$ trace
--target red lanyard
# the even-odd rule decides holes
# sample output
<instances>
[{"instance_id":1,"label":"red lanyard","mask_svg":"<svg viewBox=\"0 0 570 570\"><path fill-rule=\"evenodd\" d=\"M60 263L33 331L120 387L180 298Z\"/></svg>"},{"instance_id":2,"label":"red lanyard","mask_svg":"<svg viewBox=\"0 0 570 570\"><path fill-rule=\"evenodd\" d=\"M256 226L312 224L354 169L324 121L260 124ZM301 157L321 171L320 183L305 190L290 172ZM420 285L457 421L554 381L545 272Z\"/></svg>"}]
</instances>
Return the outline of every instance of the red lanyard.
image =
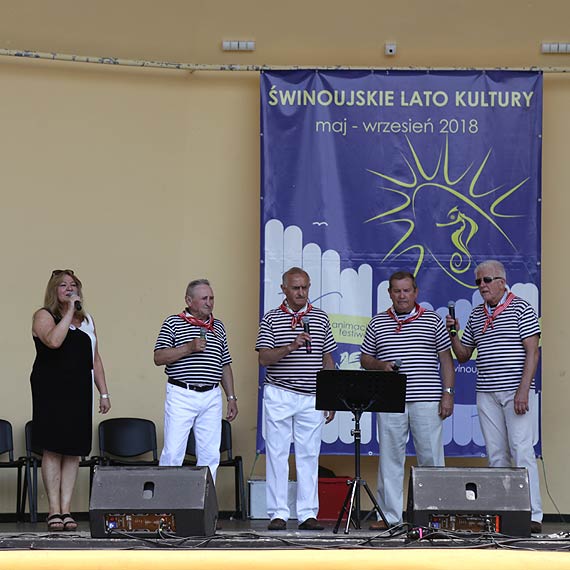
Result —
<instances>
[{"instance_id":1,"label":"red lanyard","mask_svg":"<svg viewBox=\"0 0 570 570\"><path fill-rule=\"evenodd\" d=\"M488 327L494 328L493 321L507 308L515 297L515 295L510 291L505 301L505 302L495 307L492 314L488 311L486 302L483 306L486 317L482 332L484 334Z\"/></svg>"},{"instance_id":2,"label":"red lanyard","mask_svg":"<svg viewBox=\"0 0 570 570\"><path fill-rule=\"evenodd\" d=\"M294 329L302 322L302 317L309 313L312 310L313 306L309 303L306 311L298 312L294 312L287 306L284 301L279 308L284 312L288 314L292 315L291 328Z\"/></svg>"},{"instance_id":3,"label":"red lanyard","mask_svg":"<svg viewBox=\"0 0 570 570\"><path fill-rule=\"evenodd\" d=\"M395 331L397 333L401 332L403 325L411 322L419 318L425 311L425 309L416 303L415 306L415 313L405 319L398 319L397 315L394 312L392 308L387 309L387 313L397 324Z\"/></svg>"},{"instance_id":4,"label":"red lanyard","mask_svg":"<svg viewBox=\"0 0 570 570\"><path fill-rule=\"evenodd\" d=\"M213 325L214 325L214 319L213 314L210 316L208 321L203 321L192 316L188 316L185 312L181 312L178 316L190 324L196 326L207 329L216 335Z\"/></svg>"}]
</instances>

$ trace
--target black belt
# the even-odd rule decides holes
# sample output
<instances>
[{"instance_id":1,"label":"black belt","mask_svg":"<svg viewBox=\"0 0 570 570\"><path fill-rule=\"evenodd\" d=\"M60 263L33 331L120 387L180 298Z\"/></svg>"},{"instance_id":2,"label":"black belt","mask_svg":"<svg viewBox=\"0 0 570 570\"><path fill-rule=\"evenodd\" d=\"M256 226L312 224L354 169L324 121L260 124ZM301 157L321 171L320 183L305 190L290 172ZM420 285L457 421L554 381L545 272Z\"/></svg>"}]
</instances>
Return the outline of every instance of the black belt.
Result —
<instances>
[{"instance_id":1,"label":"black belt","mask_svg":"<svg viewBox=\"0 0 570 570\"><path fill-rule=\"evenodd\" d=\"M217 387L217 384L209 385L203 385L201 386L189 384L172 378L168 378L168 383L190 390L200 392L204 392L209 391Z\"/></svg>"}]
</instances>

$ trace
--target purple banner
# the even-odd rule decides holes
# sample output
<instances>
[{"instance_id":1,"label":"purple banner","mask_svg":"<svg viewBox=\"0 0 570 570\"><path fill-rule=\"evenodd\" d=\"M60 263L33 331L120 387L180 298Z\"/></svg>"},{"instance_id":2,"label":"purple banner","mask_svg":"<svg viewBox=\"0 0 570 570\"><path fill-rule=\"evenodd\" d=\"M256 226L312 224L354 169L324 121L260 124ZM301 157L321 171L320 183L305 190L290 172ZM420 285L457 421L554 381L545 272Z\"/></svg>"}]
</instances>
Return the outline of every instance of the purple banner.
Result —
<instances>
[{"instance_id":1,"label":"purple banner","mask_svg":"<svg viewBox=\"0 0 570 570\"><path fill-rule=\"evenodd\" d=\"M261 232L261 314L281 304L280 275L292 265L303 267L311 275L311 301L328 312L339 348L336 354L338 368L359 368L360 346L369 318L392 305L387 292L389 274L405 268L416 274L420 293L417 301L445 316L449 300L454 300L459 321L464 326L472 308L482 301L474 283L474 267L490 257L504 262L510 288L539 312L542 95L542 73L538 72L482 71L302 71L265 72L261 76ZM444 424L445 453L449 456L479 456L485 453L475 402L475 360L456 366L457 394L454 414ZM322 453L353 454L352 415L342 412L324 431ZM362 451L368 455L379 453L374 414L364 414L362 422ZM257 450L264 451L260 406ZM536 451L540 454L540 417L536 414Z\"/></svg>"}]
</instances>

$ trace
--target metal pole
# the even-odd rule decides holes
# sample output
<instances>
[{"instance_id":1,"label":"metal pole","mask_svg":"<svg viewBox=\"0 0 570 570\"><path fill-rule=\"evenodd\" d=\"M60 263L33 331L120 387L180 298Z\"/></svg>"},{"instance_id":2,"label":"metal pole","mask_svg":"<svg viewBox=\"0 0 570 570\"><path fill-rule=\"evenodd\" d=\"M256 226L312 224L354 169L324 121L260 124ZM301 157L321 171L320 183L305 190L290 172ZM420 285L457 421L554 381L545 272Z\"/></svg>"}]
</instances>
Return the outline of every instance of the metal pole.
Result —
<instances>
[{"instance_id":1,"label":"metal pole","mask_svg":"<svg viewBox=\"0 0 570 570\"><path fill-rule=\"evenodd\" d=\"M107 65L187 71L226 71L259 72L277 70L359 70L382 71L386 72L403 70L410 71L463 71L469 70L478 71L541 71L545 73L553 73L564 74L570 72L570 67L541 67L537 66L523 67L424 67L421 66L387 67L361 66L304 66L292 65L286 66L226 64L202 64L175 62L166 62L147 60L136 60L112 57L78 55L53 52L41 52L28 50L8 49L0 49L0 56L78 63L87 63Z\"/></svg>"}]
</instances>

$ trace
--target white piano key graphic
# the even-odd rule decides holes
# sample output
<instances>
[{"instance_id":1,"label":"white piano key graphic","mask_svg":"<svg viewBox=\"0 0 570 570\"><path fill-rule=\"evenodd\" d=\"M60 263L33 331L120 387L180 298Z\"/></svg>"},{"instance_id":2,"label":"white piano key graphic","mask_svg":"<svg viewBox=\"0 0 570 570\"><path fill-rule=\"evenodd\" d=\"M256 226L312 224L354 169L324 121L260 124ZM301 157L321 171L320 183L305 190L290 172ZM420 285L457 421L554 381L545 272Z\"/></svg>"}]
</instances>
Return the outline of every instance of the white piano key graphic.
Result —
<instances>
[{"instance_id":1,"label":"white piano key graphic","mask_svg":"<svg viewBox=\"0 0 570 570\"><path fill-rule=\"evenodd\" d=\"M291 267L300 267L302 264L302 232L300 228L296 226L288 226L284 232L284 245L283 247L284 271Z\"/></svg>"},{"instance_id":2,"label":"white piano key graphic","mask_svg":"<svg viewBox=\"0 0 570 570\"><path fill-rule=\"evenodd\" d=\"M321 304L320 298L322 294L322 253L321 249L317 244L309 243L303 249L302 268L309 274L311 283L309 294L311 302L316 306L320 308Z\"/></svg>"},{"instance_id":3,"label":"white piano key graphic","mask_svg":"<svg viewBox=\"0 0 570 570\"><path fill-rule=\"evenodd\" d=\"M390 298L388 293L389 281L385 280L380 283L377 288L377 308L378 312L385 311L392 306L392 302Z\"/></svg>"},{"instance_id":4,"label":"white piano key graphic","mask_svg":"<svg viewBox=\"0 0 570 570\"><path fill-rule=\"evenodd\" d=\"M279 220L271 220L265 224L264 269L264 313L280 304L282 300L282 295L280 287L284 260L283 248L284 244L283 233L284 232L283 225Z\"/></svg>"},{"instance_id":5,"label":"white piano key graphic","mask_svg":"<svg viewBox=\"0 0 570 570\"><path fill-rule=\"evenodd\" d=\"M322 260L322 299L321 308L326 312L330 314L340 314L340 291L341 287L340 282L340 257L337 251L332 250L328 250L324 252Z\"/></svg>"}]
</instances>

